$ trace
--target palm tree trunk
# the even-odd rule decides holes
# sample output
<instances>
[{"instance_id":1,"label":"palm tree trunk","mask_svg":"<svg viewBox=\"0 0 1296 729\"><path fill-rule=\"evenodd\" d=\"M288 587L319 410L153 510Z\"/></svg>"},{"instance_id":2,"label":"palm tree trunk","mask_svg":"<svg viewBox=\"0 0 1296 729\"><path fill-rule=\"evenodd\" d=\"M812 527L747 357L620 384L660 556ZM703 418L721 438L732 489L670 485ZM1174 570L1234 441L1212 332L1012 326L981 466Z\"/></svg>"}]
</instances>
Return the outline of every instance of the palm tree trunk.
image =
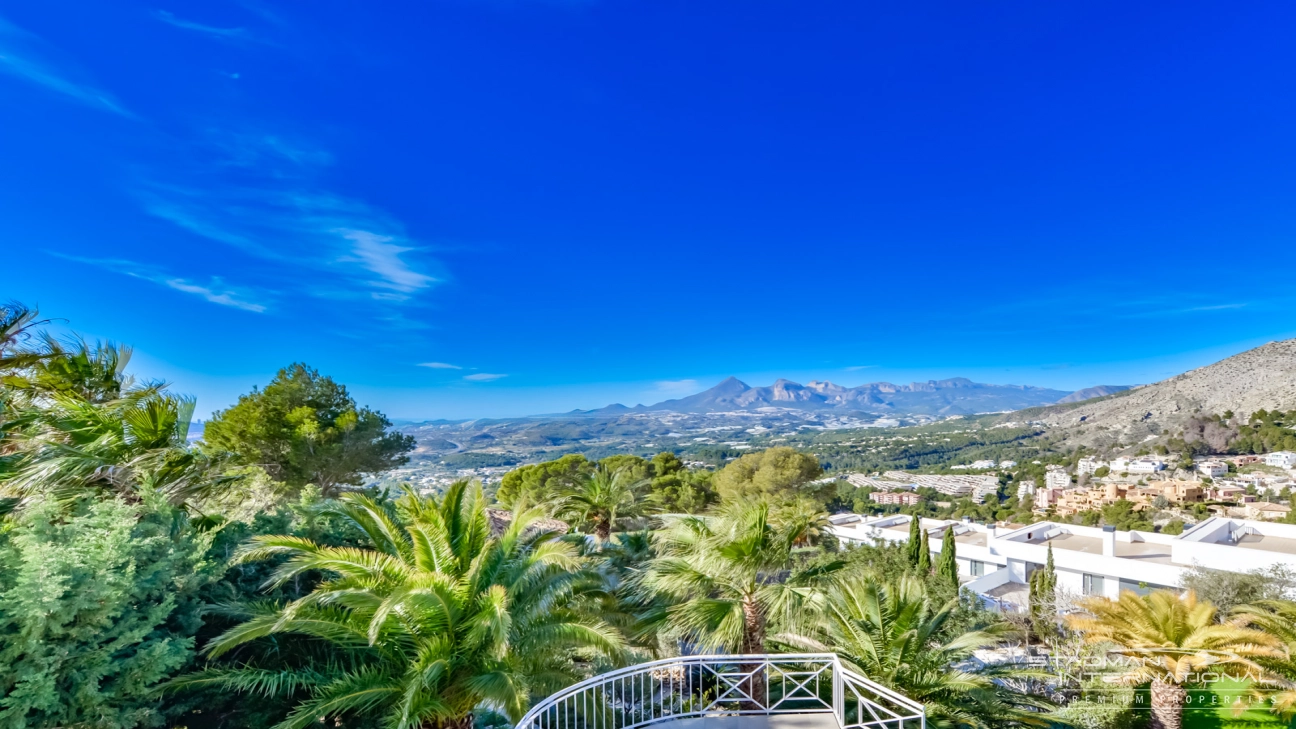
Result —
<instances>
[{"instance_id":1,"label":"palm tree trunk","mask_svg":"<svg viewBox=\"0 0 1296 729\"><path fill-rule=\"evenodd\" d=\"M610 539L611 531L611 524L607 521L600 520L595 525L595 534L600 544L606 543Z\"/></svg>"},{"instance_id":2,"label":"palm tree trunk","mask_svg":"<svg viewBox=\"0 0 1296 729\"><path fill-rule=\"evenodd\" d=\"M744 654L765 654L766 621L763 609L751 595L743 599L744 627L740 652ZM756 701L746 703L744 708L759 709L765 708L766 698L766 682L765 669L761 663L744 664L742 670L752 675L745 682L744 691Z\"/></svg>"},{"instance_id":3,"label":"palm tree trunk","mask_svg":"<svg viewBox=\"0 0 1296 729\"><path fill-rule=\"evenodd\" d=\"M1151 685L1151 729L1182 729L1182 709L1186 696L1186 691L1181 685L1165 682L1158 679L1153 681Z\"/></svg>"}]
</instances>

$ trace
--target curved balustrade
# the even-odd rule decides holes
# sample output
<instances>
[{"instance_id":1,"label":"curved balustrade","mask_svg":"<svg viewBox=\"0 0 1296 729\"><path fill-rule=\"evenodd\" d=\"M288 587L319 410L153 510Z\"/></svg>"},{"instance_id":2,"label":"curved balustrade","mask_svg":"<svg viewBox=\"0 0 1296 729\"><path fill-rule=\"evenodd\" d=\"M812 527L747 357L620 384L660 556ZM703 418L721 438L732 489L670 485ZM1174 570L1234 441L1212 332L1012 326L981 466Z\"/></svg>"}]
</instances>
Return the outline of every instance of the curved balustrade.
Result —
<instances>
[{"instance_id":1,"label":"curved balustrade","mask_svg":"<svg viewBox=\"0 0 1296 729\"><path fill-rule=\"evenodd\" d=\"M923 706L842 666L836 654L780 654L764 655L683 656L645 663L596 676L552 695L529 710L515 729L630 729L677 719L755 715L821 715L833 718L840 729L926 729Z\"/></svg>"}]
</instances>

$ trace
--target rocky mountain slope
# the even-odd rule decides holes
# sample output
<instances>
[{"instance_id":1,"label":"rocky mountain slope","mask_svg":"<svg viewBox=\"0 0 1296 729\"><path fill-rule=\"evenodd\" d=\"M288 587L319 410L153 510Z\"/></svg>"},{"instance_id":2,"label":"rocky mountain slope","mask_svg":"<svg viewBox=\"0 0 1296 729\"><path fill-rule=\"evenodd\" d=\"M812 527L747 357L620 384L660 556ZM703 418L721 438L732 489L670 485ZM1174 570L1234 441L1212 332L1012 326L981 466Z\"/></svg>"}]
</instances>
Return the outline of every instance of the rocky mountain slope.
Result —
<instances>
[{"instance_id":1,"label":"rocky mountain slope","mask_svg":"<svg viewBox=\"0 0 1296 729\"><path fill-rule=\"evenodd\" d=\"M1296 339L1270 343L1163 381L1093 400L1025 410L1005 417L1014 420L1039 420L1050 426L1072 429L1074 442L1099 445L1136 443L1151 435L1158 435L1164 430L1175 431L1195 415L1221 414L1230 410L1242 418L1259 409L1296 408Z\"/></svg>"},{"instance_id":2,"label":"rocky mountain slope","mask_svg":"<svg viewBox=\"0 0 1296 729\"><path fill-rule=\"evenodd\" d=\"M1058 400L1056 404L1063 404L1082 401L1105 396L1111 395L1131 389L1132 386L1118 385L1119 386L1107 385L1098 386L1086 388L1076 391Z\"/></svg>"},{"instance_id":3,"label":"rocky mountain slope","mask_svg":"<svg viewBox=\"0 0 1296 729\"><path fill-rule=\"evenodd\" d=\"M1064 391L1028 386L980 384L965 378L957 378L899 385L884 382L872 383L849 388L829 382L813 381L804 385L783 378L766 387L752 387L731 376L711 389L697 394L648 406L639 405L631 409L619 404L584 413L592 415L613 415L632 412L658 412L699 413L753 410L770 407L817 411L831 410L877 414L950 415L1006 411L1056 402L1069 395Z\"/></svg>"}]
</instances>

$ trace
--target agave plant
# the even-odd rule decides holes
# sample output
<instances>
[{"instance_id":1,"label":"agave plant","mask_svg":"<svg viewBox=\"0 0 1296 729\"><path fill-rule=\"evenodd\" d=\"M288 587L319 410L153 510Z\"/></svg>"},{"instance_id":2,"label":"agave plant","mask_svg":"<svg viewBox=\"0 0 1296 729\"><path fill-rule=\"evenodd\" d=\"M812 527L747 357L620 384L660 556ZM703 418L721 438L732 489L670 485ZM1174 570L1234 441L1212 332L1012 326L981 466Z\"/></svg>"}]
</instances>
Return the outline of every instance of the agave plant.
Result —
<instances>
[{"instance_id":1,"label":"agave plant","mask_svg":"<svg viewBox=\"0 0 1296 729\"><path fill-rule=\"evenodd\" d=\"M240 553L239 561L284 558L267 585L281 585L306 573L323 573L326 578L307 596L286 604L262 604L248 607L249 620L212 640L203 650L212 659L260 640L287 634L326 645L331 659L301 668L215 667L177 680L174 686L212 686L291 699L297 704L276 729L304 729L328 718L365 717L385 727L459 729L470 727L474 710L485 706L519 720L533 695L546 693L577 678L591 659L617 660L625 645L617 630L582 610L577 592L590 576L575 546L535 527L539 513L518 513L503 533L492 537L480 487L460 482L439 500L406 493L392 507L360 495L345 495L335 511L367 535L370 548L328 547L300 537L258 536Z\"/></svg>"}]
</instances>

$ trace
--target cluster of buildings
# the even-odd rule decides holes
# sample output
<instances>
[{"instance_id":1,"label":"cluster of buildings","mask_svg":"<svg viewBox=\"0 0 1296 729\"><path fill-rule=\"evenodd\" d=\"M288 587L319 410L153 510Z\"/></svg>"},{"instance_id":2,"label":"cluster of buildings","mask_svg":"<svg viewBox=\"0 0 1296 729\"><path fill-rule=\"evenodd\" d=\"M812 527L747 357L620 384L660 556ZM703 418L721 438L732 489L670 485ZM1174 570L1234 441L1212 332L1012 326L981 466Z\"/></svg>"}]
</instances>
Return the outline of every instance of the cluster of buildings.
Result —
<instances>
[{"instance_id":1,"label":"cluster of buildings","mask_svg":"<svg viewBox=\"0 0 1296 729\"><path fill-rule=\"evenodd\" d=\"M998 488L998 478L993 475L941 475L913 474L900 471L887 471L879 477L859 474L849 474L845 480L857 487L869 487L875 491L870 496L871 500L881 504L914 504L922 499L916 494L906 495L902 492L913 492L920 488L929 488L952 498L970 498L981 504L987 495L994 494Z\"/></svg>"},{"instance_id":2,"label":"cluster of buildings","mask_svg":"<svg viewBox=\"0 0 1296 729\"><path fill-rule=\"evenodd\" d=\"M963 464L950 466L951 469L960 469L987 470L996 468L1005 469L1011 468L1016 466L1017 462L1013 460L1002 460L997 462L993 460L978 460L968 464Z\"/></svg>"},{"instance_id":3,"label":"cluster of buildings","mask_svg":"<svg viewBox=\"0 0 1296 729\"><path fill-rule=\"evenodd\" d=\"M1049 512L1064 517L1083 511L1096 510L1120 500L1133 502L1135 510L1170 506L1181 507L1202 503L1221 516L1259 520L1276 520L1285 518L1291 510L1287 505L1258 500L1257 493L1277 494L1296 487L1296 481L1292 476L1269 473L1231 473L1230 467L1255 463L1284 467L1288 463L1296 463L1296 453L1279 452L1260 456L1245 456L1228 459L1207 459L1193 465L1201 480L1191 481L1168 479L1160 472L1165 470L1165 462L1156 457L1120 458L1107 462L1090 457L1081 459L1077 465L1077 474L1092 474L1106 466L1113 476L1141 475L1138 485L1108 480L1086 488L1075 487L1063 466L1048 466L1044 487L1033 490L1035 509L1038 513Z\"/></svg>"},{"instance_id":4,"label":"cluster of buildings","mask_svg":"<svg viewBox=\"0 0 1296 729\"><path fill-rule=\"evenodd\" d=\"M1094 474L1099 468L1107 467L1112 474L1127 473L1133 475L1147 475L1157 473L1166 469L1166 463L1163 459L1153 456L1143 456L1141 457L1119 457L1108 462L1092 457L1081 458L1077 465L1077 474Z\"/></svg>"},{"instance_id":5,"label":"cluster of buildings","mask_svg":"<svg viewBox=\"0 0 1296 729\"><path fill-rule=\"evenodd\" d=\"M900 505L904 506L915 505L922 501L922 497L918 493L907 491L891 491L887 492L879 491L874 491L869 494L870 500L881 505Z\"/></svg>"},{"instance_id":6,"label":"cluster of buildings","mask_svg":"<svg viewBox=\"0 0 1296 729\"><path fill-rule=\"evenodd\" d=\"M1125 589L1144 594L1157 588L1178 589L1189 570L1198 567L1234 572L1245 572L1281 566L1296 570L1296 525L1213 516L1177 535L1135 531L1116 532L1112 527L1089 527L1045 521L1028 525L989 524L922 518L919 527L928 532L931 551L939 555L945 530L953 530L957 562L962 586L978 595L988 605L1010 612L1028 609L1030 574L1046 565L1050 548L1053 554L1059 597L1091 595L1115 598ZM831 517L829 531L846 545L904 542L908 540L911 516L902 514L878 517L842 514Z\"/></svg>"},{"instance_id":7,"label":"cluster of buildings","mask_svg":"<svg viewBox=\"0 0 1296 729\"><path fill-rule=\"evenodd\" d=\"M1054 509L1057 516L1069 516L1082 511L1099 509L1116 501L1124 499L1133 502L1137 511L1152 506L1159 496L1171 505L1180 506L1207 501L1207 491L1200 482L1168 481L1152 482L1144 487L1117 483L1107 483L1084 489L1069 489L1047 488L1035 492L1035 509L1040 510Z\"/></svg>"}]
</instances>

